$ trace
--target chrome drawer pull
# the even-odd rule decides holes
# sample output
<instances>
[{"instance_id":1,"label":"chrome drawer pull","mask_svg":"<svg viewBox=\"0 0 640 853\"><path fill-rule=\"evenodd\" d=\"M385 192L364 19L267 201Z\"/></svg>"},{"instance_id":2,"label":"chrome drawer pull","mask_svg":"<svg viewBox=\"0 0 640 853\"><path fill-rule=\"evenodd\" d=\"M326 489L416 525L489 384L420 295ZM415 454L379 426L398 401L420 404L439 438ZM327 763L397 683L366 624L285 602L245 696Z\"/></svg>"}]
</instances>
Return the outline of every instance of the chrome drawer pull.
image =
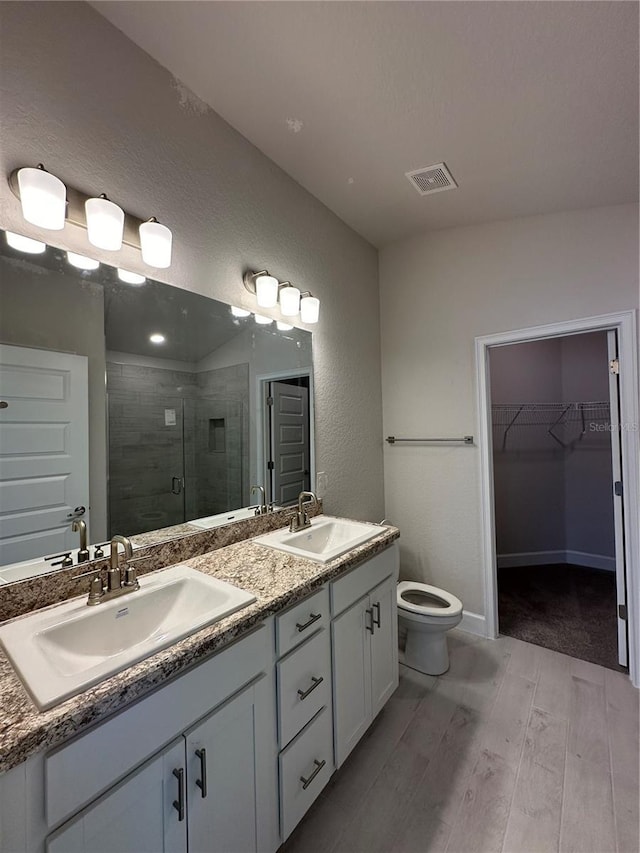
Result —
<instances>
[{"instance_id":1,"label":"chrome drawer pull","mask_svg":"<svg viewBox=\"0 0 640 853\"><path fill-rule=\"evenodd\" d=\"M312 676L312 685L305 691L298 689L297 692L299 696L301 701L305 699L314 690L323 682L323 677L317 678Z\"/></svg>"},{"instance_id":2,"label":"chrome drawer pull","mask_svg":"<svg viewBox=\"0 0 640 853\"><path fill-rule=\"evenodd\" d=\"M371 624L365 624L365 628L373 634L374 632L374 624L373 609L368 607L365 611L365 613L371 617Z\"/></svg>"},{"instance_id":3,"label":"chrome drawer pull","mask_svg":"<svg viewBox=\"0 0 640 853\"><path fill-rule=\"evenodd\" d=\"M206 799L207 793L207 777L206 754L206 748L196 749L194 754L200 759L201 771L201 778L196 780L196 784L201 790L201 797Z\"/></svg>"},{"instance_id":4,"label":"chrome drawer pull","mask_svg":"<svg viewBox=\"0 0 640 853\"><path fill-rule=\"evenodd\" d=\"M315 768L311 775L306 779L301 775L300 780L303 784L302 786L304 791L308 787L325 765L326 761L325 760L319 761L314 759Z\"/></svg>"},{"instance_id":5,"label":"chrome drawer pull","mask_svg":"<svg viewBox=\"0 0 640 853\"><path fill-rule=\"evenodd\" d=\"M372 615L372 620L373 624L380 628L381 626L381 613L380 602L373 604L372 609L377 611L377 619Z\"/></svg>"},{"instance_id":6,"label":"chrome drawer pull","mask_svg":"<svg viewBox=\"0 0 640 853\"><path fill-rule=\"evenodd\" d=\"M184 768L173 769L173 775L178 779L178 799L173 801L173 806L178 812L178 820L183 822L185 815L184 781Z\"/></svg>"},{"instance_id":7,"label":"chrome drawer pull","mask_svg":"<svg viewBox=\"0 0 640 853\"><path fill-rule=\"evenodd\" d=\"M323 617L321 613L315 614L311 613L310 618L307 622L302 624L296 622L296 625L298 632L301 632Z\"/></svg>"}]
</instances>

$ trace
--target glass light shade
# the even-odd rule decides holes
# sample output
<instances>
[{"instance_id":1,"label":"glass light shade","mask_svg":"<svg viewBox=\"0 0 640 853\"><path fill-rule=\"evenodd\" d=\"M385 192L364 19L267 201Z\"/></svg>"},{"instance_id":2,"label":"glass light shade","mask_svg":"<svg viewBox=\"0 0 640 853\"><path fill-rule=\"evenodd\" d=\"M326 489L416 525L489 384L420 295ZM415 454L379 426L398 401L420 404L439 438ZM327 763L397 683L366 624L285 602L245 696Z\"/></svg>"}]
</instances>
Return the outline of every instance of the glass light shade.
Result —
<instances>
[{"instance_id":1,"label":"glass light shade","mask_svg":"<svg viewBox=\"0 0 640 853\"><path fill-rule=\"evenodd\" d=\"M262 275L255 278L256 292L256 298L259 306L268 308L275 307L278 301L278 280L274 277L266 275Z\"/></svg>"},{"instance_id":2,"label":"glass light shade","mask_svg":"<svg viewBox=\"0 0 640 853\"><path fill-rule=\"evenodd\" d=\"M46 248L46 244L44 242L38 241L6 230L6 240L9 246L19 251L31 254L39 254L44 252Z\"/></svg>"},{"instance_id":3,"label":"glass light shade","mask_svg":"<svg viewBox=\"0 0 640 853\"><path fill-rule=\"evenodd\" d=\"M312 296L305 296L301 298L300 307L300 314L302 322L306 324L314 324L318 322L319 316L319 299Z\"/></svg>"},{"instance_id":4,"label":"glass light shade","mask_svg":"<svg viewBox=\"0 0 640 853\"><path fill-rule=\"evenodd\" d=\"M166 339L165 336L160 333L152 333L149 338L150 342L156 344L160 344L164 343Z\"/></svg>"},{"instance_id":5,"label":"glass light shade","mask_svg":"<svg viewBox=\"0 0 640 853\"><path fill-rule=\"evenodd\" d=\"M89 243L104 250L117 251L122 247L125 212L116 204L105 198L89 198L85 203L85 213Z\"/></svg>"},{"instance_id":6,"label":"glass light shade","mask_svg":"<svg viewBox=\"0 0 640 853\"><path fill-rule=\"evenodd\" d=\"M145 276L120 268L118 268L117 271L118 278L122 281L126 283L134 285L138 285L143 284L146 280Z\"/></svg>"},{"instance_id":7,"label":"glass light shade","mask_svg":"<svg viewBox=\"0 0 640 853\"><path fill-rule=\"evenodd\" d=\"M168 268L171 264L172 238L172 233L169 228L155 221L150 221L140 224L139 231L142 257L145 263L156 268Z\"/></svg>"},{"instance_id":8,"label":"glass light shade","mask_svg":"<svg viewBox=\"0 0 640 853\"><path fill-rule=\"evenodd\" d=\"M75 267L84 270L96 270L99 266L99 262L96 260L83 255L68 251L67 256L69 263Z\"/></svg>"},{"instance_id":9,"label":"glass light shade","mask_svg":"<svg viewBox=\"0 0 640 853\"><path fill-rule=\"evenodd\" d=\"M299 313L300 307L300 289L290 285L280 289L280 309L283 316L295 316Z\"/></svg>"},{"instance_id":10,"label":"glass light shade","mask_svg":"<svg viewBox=\"0 0 640 853\"><path fill-rule=\"evenodd\" d=\"M234 317L243 318L250 316L251 312L248 310L240 308L235 306L231 306L231 313Z\"/></svg>"},{"instance_id":11,"label":"glass light shade","mask_svg":"<svg viewBox=\"0 0 640 853\"><path fill-rule=\"evenodd\" d=\"M66 212L66 187L60 179L42 169L27 167L19 170L17 175L23 216L25 220L37 226L51 230L60 230L64 228Z\"/></svg>"},{"instance_id":12,"label":"glass light shade","mask_svg":"<svg viewBox=\"0 0 640 853\"><path fill-rule=\"evenodd\" d=\"M292 324L289 324L282 321L278 320L276 324L279 331L289 331L293 329L294 328Z\"/></svg>"},{"instance_id":13,"label":"glass light shade","mask_svg":"<svg viewBox=\"0 0 640 853\"><path fill-rule=\"evenodd\" d=\"M255 322L262 325L267 325L272 323L274 319L257 314L255 316Z\"/></svg>"}]
</instances>

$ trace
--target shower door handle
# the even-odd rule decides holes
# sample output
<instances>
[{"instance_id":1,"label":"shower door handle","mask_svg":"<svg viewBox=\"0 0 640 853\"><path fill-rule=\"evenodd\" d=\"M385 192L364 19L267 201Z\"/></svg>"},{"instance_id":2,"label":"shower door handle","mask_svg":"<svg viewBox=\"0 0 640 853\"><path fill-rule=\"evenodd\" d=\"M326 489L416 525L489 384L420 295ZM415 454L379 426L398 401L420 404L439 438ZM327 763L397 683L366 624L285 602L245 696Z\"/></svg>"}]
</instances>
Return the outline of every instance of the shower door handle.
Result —
<instances>
[{"instance_id":1,"label":"shower door handle","mask_svg":"<svg viewBox=\"0 0 640 853\"><path fill-rule=\"evenodd\" d=\"M183 479L180 477L172 477L172 481L171 492L172 494L177 495L181 494L183 487Z\"/></svg>"}]
</instances>

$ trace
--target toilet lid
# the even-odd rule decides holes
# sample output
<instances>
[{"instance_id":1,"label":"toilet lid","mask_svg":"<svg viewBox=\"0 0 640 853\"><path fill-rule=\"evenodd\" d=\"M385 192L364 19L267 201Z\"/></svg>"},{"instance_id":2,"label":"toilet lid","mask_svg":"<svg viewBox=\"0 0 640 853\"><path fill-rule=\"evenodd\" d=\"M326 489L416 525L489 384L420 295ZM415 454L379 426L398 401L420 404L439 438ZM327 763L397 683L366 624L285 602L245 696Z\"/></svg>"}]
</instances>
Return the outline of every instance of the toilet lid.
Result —
<instances>
[{"instance_id":1,"label":"toilet lid","mask_svg":"<svg viewBox=\"0 0 640 853\"><path fill-rule=\"evenodd\" d=\"M451 616L461 613L463 608L462 602L455 596L443 590L433 586L416 582L404 581L397 585L397 602L398 608L414 613L435 616Z\"/></svg>"}]
</instances>

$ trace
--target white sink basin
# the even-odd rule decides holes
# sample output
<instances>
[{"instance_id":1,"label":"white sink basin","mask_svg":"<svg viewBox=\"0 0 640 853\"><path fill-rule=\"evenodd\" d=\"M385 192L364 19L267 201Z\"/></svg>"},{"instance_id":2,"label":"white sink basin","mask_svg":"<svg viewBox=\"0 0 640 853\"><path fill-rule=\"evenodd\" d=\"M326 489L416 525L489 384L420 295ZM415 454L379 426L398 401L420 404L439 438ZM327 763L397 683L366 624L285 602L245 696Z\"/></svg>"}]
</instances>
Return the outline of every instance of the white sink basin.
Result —
<instances>
[{"instance_id":1,"label":"white sink basin","mask_svg":"<svg viewBox=\"0 0 640 853\"><path fill-rule=\"evenodd\" d=\"M254 602L255 596L185 565L181 565L141 577L139 590L92 607L88 607L84 597L0 627L0 642L39 709L45 710L214 622Z\"/></svg>"},{"instance_id":2,"label":"white sink basin","mask_svg":"<svg viewBox=\"0 0 640 853\"><path fill-rule=\"evenodd\" d=\"M311 527L291 534L288 529L280 530L255 538L255 543L321 563L326 563L380 534L383 530L380 526L327 516L320 516L311 519Z\"/></svg>"}]
</instances>

